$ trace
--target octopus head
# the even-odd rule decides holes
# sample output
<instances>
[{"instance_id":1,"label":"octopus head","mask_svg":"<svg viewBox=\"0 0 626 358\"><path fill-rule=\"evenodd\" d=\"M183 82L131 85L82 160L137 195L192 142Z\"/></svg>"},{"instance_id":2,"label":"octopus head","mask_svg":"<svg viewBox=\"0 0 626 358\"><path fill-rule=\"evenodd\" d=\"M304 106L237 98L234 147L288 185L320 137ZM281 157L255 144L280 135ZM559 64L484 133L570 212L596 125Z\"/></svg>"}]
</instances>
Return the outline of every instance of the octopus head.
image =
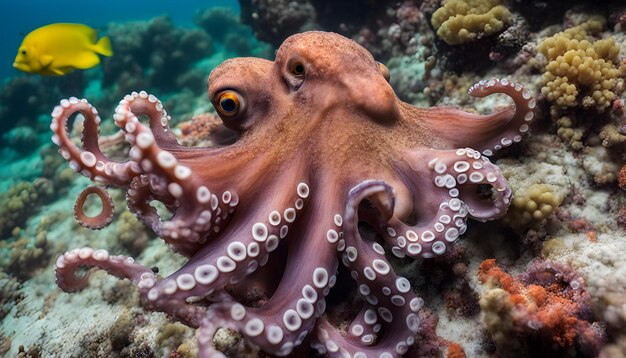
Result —
<instances>
[{"instance_id":1,"label":"octopus head","mask_svg":"<svg viewBox=\"0 0 626 358\"><path fill-rule=\"evenodd\" d=\"M290 125L299 120L308 123L336 118L367 118L380 122L394 121L398 116L397 97L388 82L389 72L384 65L376 61L367 50L355 42L337 34L314 31L290 36L279 48L274 62L253 58L240 58L226 61L212 72L209 78L209 96L227 126L236 130L245 131L270 114L275 120L289 120Z\"/></svg>"}]
</instances>

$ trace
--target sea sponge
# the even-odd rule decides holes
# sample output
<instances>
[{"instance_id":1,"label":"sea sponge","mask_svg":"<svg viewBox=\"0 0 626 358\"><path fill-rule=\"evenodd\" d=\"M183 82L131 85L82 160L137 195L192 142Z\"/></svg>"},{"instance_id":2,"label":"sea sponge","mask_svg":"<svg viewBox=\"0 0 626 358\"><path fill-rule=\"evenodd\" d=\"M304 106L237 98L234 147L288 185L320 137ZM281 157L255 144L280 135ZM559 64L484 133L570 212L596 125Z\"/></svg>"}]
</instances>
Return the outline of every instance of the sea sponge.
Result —
<instances>
[{"instance_id":1,"label":"sea sponge","mask_svg":"<svg viewBox=\"0 0 626 358\"><path fill-rule=\"evenodd\" d=\"M577 108L592 110L599 114L603 114L610 108L613 101L618 98L625 88L626 66L619 58L619 47L613 38L597 39L605 24L605 20L600 17L593 17L587 21L547 38L538 45L538 50L546 59L545 71L542 77L542 87L541 91L544 97L551 105L550 112L552 118L559 128L556 133L575 149L581 149L583 136L585 131L577 126L576 116L572 114L572 109Z\"/></svg>"},{"instance_id":2,"label":"sea sponge","mask_svg":"<svg viewBox=\"0 0 626 358\"><path fill-rule=\"evenodd\" d=\"M511 14L507 8L501 5L501 0L450 0L434 12L430 22L437 31L437 35L450 45L457 45L473 41L485 36L500 32L511 19Z\"/></svg>"}]
</instances>

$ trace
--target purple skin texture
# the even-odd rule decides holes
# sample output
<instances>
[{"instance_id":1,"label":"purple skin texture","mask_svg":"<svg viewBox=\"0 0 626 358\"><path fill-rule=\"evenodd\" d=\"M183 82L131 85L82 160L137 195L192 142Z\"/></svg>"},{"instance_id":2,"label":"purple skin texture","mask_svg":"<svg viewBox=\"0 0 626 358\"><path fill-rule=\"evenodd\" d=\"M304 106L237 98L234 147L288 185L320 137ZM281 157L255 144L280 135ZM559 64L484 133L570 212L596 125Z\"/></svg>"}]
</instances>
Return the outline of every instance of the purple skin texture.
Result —
<instances>
[{"instance_id":1,"label":"purple skin texture","mask_svg":"<svg viewBox=\"0 0 626 358\"><path fill-rule=\"evenodd\" d=\"M505 79L482 81L468 90L471 96L481 97L500 92L512 97L516 106L490 115L475 115L450 107L418 108L399 100L388 83L388 70L355 42L334 33L308 32L289 37L279 49L274 62L250 57L227 60L213 71L209 78L209 96L226 126L239 134L235 144L217 148L186 147L179 145L168 125L169 117L159 100L143 91L124 97L113 119L131 145L128 161L112 161L98 147L99 114L86 100L65 99L52 112L53 139L72 168L96 182L126 189L129 208L174 250L190 259L183 267L164 279L127 257L109 255L107 251L82 248L65 253L57 260L57 283L67 293L85 288L88 277L75 277L80 266L98 267L136 284L146 309L165 312L175 319L197 328L201 357L224 356L213 347L213 335L220 326L234 330L269 354L286 356L306 340L315 350L332 357L401 356L414 344L421 302L405 278L397 276L384 254L427 258L441 255L465 230L468 217L483 221L501 218L506 212L512 193L500 171L487 157L521 139L533 116L534 100L528 90ZM362 309L357 309L346 333L328 318L326 298L336 282L339 265L344 265L356 283ZM66 127L67 119L78 111L85 117L82 149L71 142ZM356 222L365 221L378 232L380 242L360 236ZM174 215L163 220L149 202L161 201ZM477 193L478 185L491 186L493 195L488 200ZM142 114L150 120L146 125L137 120ZM104 223L113 213L99 215Z\"/></svg>"}]
</instances>

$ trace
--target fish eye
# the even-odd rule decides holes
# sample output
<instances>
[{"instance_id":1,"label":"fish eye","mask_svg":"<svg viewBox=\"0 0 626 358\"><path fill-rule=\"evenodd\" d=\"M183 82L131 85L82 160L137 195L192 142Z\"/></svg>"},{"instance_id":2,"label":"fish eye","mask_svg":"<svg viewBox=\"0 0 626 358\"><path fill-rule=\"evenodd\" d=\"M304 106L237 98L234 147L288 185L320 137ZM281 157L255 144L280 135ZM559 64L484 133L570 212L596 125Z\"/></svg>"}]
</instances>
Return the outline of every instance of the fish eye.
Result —
<instances>
[{"instance_id":1,"label":"fish eye","mask_svg":"<svg viewBox=\"0 0 626 358\"><path fill-rule=\"evenodd\" d=\"M297 61L290 63L290 67L289 71L295 76L300 77L304 76L305 72L305 68L303 64L301 62Z\"/></svg>"},{"instance_id":2,"label":"fish eye","mask_svg":"<svg viewBox=\"0 0 626 358\"><path fill-rule=\"evenodd\" d=\"M25 50L21 50L21 54L24 55L26 55L27 51Z\"/></svg>"},{"instance_id":3,"label":"fish eye","mask_svg":"<svg viewBox=\"0 0 626 358\"><path fill-rule=\"evenodd\" d=\"M236 92L231 90L227 90L219 93L216 97L216 108L219 114L222 116L229 118L235 117L236 115L240 113L243 106L243 100L241 96Z\"/></svg>"},{"instance_id":4,"label":"fish eye","mask_svg":"<svg viewBox=\"0 0 626 358\"><path fill-rule=\"evenodd\" d=\"M379 71L381 74L385 79L388 83L390 80L390 74L389 70L383 63L379 62L377 62L379 69Z\"/></svg>"}]
</instances>

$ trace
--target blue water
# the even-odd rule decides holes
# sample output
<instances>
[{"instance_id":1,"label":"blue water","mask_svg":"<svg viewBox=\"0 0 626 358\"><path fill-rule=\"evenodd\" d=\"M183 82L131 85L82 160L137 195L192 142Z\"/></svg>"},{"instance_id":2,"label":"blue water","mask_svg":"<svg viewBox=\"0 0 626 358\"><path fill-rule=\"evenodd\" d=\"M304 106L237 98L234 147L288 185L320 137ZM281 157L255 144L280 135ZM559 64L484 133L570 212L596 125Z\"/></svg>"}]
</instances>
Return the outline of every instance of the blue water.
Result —
<instances>
[{"instance_id":1,"label":"blue water","mask_svg":"<svg viewBox=\"0 0 626 358\"><path fill-rule=\"evenodd\" d=\"M104 28L108 22L124 22L132 20L146 20L161 15L168 14L176 25L185 27L193 26L193 17L196 11L215 6L228 6L239 12L238 0L113 0L99 1L89 0L85 1L73 0L29 0L21 1L1 0L0 5L0 64L0 85L6 77L21 73L12 67L13 61L24 36L36 28L48 24L58 22L69 22L82 23L95 28Z\"/></svg>"}]
</instances>

